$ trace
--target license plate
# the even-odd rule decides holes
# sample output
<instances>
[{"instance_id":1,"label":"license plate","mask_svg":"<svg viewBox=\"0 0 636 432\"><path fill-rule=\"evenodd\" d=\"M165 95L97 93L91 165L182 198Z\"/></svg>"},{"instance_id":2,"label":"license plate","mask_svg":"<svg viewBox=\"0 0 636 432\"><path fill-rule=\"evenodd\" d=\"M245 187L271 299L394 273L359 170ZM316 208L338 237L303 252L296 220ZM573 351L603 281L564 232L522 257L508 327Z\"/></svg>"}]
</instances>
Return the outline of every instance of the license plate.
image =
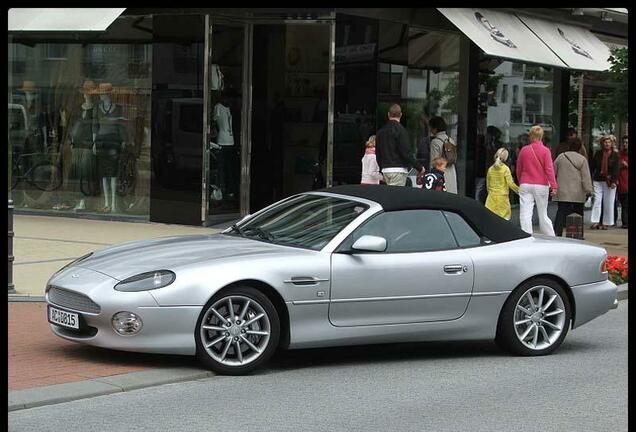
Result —
<instances>
[{"instance_id":1,"label":"license plate","mask_svg":"<svg viewBox=\"0 0 636 432\"><path fill-rule=\"evenodd\" d=\"M48 318L49 322L62 326L79 330L79 314L65 311L49 306L48 313Z\"/></svg>"}]
</instances>

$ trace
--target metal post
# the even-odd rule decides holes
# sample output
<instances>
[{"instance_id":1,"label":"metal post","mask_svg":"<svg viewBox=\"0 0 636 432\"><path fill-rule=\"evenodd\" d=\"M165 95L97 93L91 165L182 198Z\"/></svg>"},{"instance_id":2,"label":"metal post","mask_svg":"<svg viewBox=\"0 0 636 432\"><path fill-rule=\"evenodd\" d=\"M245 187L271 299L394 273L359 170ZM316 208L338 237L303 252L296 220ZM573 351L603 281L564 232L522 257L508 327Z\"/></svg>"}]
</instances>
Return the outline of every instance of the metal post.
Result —
<instances>
[{"instance_id":1,"label":"metal post","mask_svg":"<svg viewBox=\"0 0 636 432\"><path fill-rule=\"evenodd\" d=\"M14 259L13 252L13 239L14 235L13 226L13 215L14 205L12 200L8 200L8 293L16 293L15 288L13 282L13 263Z\"/></svg>"},{"instance_id":2,"label":"metal post","mask_svg":"<svg viewBox=\"0 0 636 432\"><path fill-rule=\"evenodd\" d=\"M584 103L583 105L584 91L584 75L582 72L579 79L578 100L578 104L577 109L578 113L577 124L577 134L582 140L583 122L583 111Z\"/></svg>"}]
</instances>

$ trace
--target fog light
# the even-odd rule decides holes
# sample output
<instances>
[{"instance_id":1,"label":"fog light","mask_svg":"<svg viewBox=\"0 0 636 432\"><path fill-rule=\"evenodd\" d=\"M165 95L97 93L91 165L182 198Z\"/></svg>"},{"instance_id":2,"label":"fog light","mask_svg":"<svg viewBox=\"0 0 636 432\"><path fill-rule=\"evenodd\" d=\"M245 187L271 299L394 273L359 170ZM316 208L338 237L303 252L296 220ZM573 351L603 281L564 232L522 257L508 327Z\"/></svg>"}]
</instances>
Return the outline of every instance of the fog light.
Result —
<instances>
[{"instance_id":1,"label":"fog light","mask_svg":"<svg viewBox=\"0 0 636 432\"><path fill-rule=\"evenodd\" d=\"M124 312L117 312L112 318L112 325L115 331L119 334L125 336L131 336L137 334L141 329L143 325L141 318L135 314L131 312Z\"/></svg>"}]
</instances>

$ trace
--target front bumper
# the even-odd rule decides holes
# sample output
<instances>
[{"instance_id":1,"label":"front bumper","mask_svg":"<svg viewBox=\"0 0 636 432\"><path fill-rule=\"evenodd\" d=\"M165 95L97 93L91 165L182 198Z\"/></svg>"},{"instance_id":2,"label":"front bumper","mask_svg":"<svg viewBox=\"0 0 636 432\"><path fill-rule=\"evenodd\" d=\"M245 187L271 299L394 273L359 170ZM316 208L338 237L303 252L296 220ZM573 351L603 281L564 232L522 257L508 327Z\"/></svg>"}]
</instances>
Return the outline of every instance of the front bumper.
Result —
<instances>
[{"instance_id":1,"label":"front bumper","mask_svg":"<svg viewBox=\"0 0 636 432\"><path fill-rule=\"evenodd\" d=\"M194 331L202 306L159 306L153 297L149 292L122 292L114 290L114 286L118 281L95 271L79 268L73 268L72 277L69 273L53 277L49 283L69 291L85 295L100 306L100 313L91 313L52 303L47 290L46 299L47 303L55 307L79 313L88 331L79 333L54 324L49 324L53 333L67 340L99 347L126 351L171 354L194 355L196 351ZM131 336L123 336L116 333L111 324L112 315L122 311L130 311L142 318L143 326L139 333Z\"/></svg>"},{"instance_id":2,"label":"front bumper","mask_svg":"<svg viewBox=\"0 0 636 432\"><path fill-rule=\"evenodd\" d=\"M618 308L617 291L617 285L608 280L595 283L582 285L571 287L575 305L574 318L572 328L578 327L610 310Z\"/></svg>"}]
</instances>

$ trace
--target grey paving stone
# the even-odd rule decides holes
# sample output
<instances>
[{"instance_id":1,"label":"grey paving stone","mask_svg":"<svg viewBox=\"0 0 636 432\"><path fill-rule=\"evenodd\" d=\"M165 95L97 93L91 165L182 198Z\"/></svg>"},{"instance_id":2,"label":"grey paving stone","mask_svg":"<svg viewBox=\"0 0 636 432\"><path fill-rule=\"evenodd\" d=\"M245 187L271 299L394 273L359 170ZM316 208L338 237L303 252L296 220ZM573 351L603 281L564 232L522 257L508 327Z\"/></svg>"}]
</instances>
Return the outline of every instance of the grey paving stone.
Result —
<instances>
[{"instance_id":1,"label":"grey paving stone","mask_svg":"<svg viewBox=\"0 0 636 432\"><path fill-rule=\"evenodd\" d=\"M154 369L113 376L96 378L92 380L121 388L124 391L128 391L153 386L184 381L195 380L208 377L214 375L214 373L204 369L183 367L181 368L170 368Z\"/></svg>"},{"instance_id":2,"label":"grey paving stone","mask_svg":"<svg viewBox=\"0 0 636 432\"><path fill-rule=\"evenodd\" d=\"M80 399L120 392L121 388L110 384L90 380L67 383L21 390L8 391L8 411L12 411L27 408L60 403Z\"/></svg>"}]
</instances>

